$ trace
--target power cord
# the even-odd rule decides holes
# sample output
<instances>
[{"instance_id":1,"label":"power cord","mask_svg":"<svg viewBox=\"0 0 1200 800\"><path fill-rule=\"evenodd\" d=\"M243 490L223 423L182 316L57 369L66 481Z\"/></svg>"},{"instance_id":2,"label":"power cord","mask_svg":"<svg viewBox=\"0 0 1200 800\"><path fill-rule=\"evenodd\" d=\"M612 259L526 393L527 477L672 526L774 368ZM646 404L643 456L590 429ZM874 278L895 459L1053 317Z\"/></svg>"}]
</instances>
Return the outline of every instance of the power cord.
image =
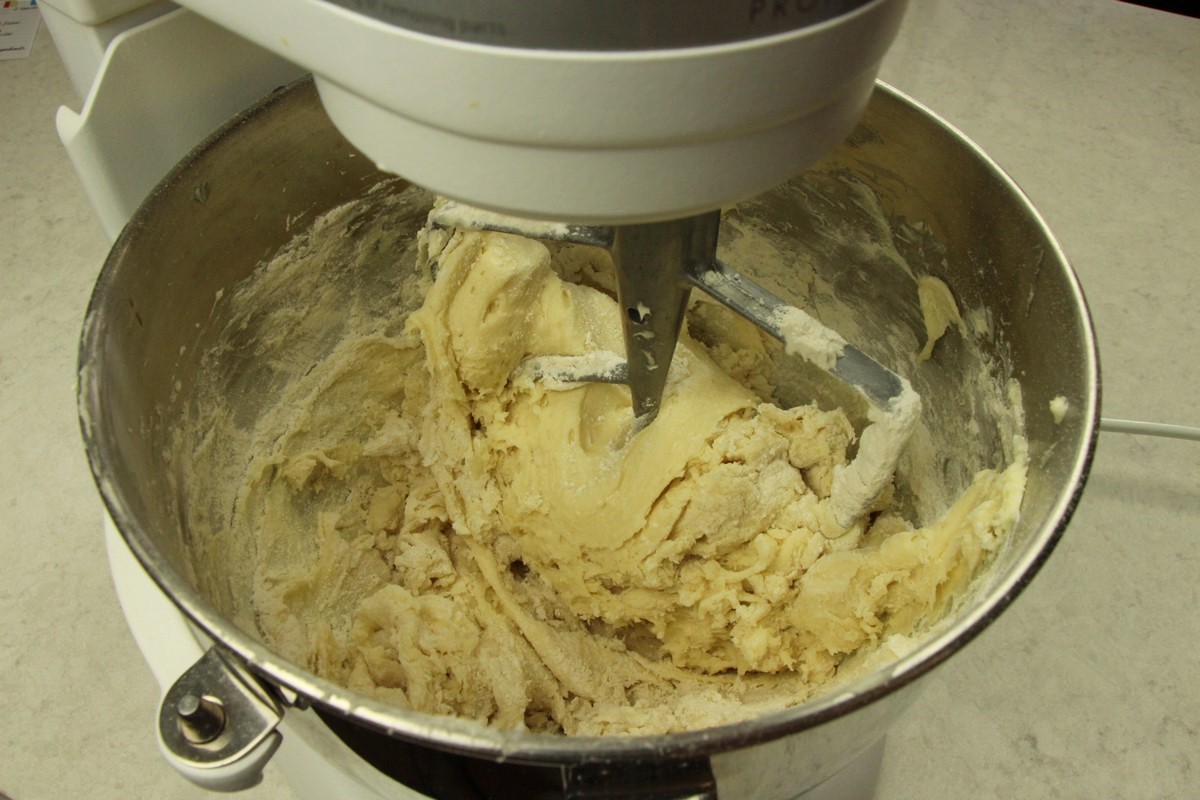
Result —
<instances>
[{"instance_id":1,"label":"power cord","mask_svg":"<svg viewBox=\"0 0 1200 800\"><path fill-rule=\"evenodd\" d=\"M1100 430L1106 432L1172 438L1196 441L1200 441L1200 428L1187 426L1131 420L1103 418L1100 421Z\"/></svg>"}]
</instances>

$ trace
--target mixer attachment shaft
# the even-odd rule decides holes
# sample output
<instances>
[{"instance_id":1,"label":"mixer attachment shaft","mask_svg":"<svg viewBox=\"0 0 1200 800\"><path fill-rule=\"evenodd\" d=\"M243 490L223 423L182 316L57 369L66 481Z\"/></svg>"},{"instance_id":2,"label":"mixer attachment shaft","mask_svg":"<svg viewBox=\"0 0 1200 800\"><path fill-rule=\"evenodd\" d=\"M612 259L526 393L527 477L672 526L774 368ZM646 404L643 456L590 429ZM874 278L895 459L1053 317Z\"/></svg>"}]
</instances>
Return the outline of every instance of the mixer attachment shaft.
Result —
<instances>
[{"instance_id":1,"label":"mixer attachment shaft","mask_svg":"<svg viewBox=\"0 0 1200 800\"><path fill-rule=\"evenodd\" d=\"M636 427L651 423L658 413L670 366L689 302L692 278L715 260L720 212L715 211L705 215L664 222L621 226L614 229L612 252L616 269L618 300L623 312L622 318L627 367L626 380L631 390Z\"/></svg>"},{"instance_id":2,"label":"mixer attachment shaft","mask_svg":"<svg viewBox=\"0 0 1200 800\"><path fill-rule=\"evenodd\" d=\"M836 522L846 528L868 511L888 483L920 413L920 399L907 381L807 314L755 284L716 258L720 211L664 222L608 227L530 221L489 212L451 201L436 207L428 220L435 227L504 232L536 238L602 247L613 253L627 358L602 370L572 368L571 357L547 356L531 358L525 366L539 376L560 383L606 382L630 385L636 430L652 423L658 412L692 288L698 288L781 342L789 354L800 355L856 390L869 403L869 424L861 433L856 458L836 471L831 496Z\"/></svg>"}]
</instances>

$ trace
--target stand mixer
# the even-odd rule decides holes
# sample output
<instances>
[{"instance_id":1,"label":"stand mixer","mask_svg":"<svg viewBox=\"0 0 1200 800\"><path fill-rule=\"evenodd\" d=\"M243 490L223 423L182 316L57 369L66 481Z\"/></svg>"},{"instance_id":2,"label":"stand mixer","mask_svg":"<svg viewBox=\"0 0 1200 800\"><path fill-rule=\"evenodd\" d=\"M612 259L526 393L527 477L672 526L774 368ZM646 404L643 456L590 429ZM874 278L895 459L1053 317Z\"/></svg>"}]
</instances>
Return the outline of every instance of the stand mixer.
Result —
<instances>
[{"instance_id":1,"label":"stand mixer","mask_svg":"<svg viewBox=\"0 0 1200 800\"><path fill-rule=\"evenodd\" d=\"M841 141L856 122L874 87L874 72L900 21L904 1L791 3L753 0L731 9L720 3L610 3L602 20L581 4L551 14L527 3L460 4L265 0L252 5L224 0L184 0L183 5L313 71L324 110L347 139L383 168L458 201L440 207L430 221L450 227L499 229L608 247L615 255L627 357L609 376L554 372L542 364L543 375L561 380L607 379L630 383L636 417L646 425L653 419L691 288L700 288L752 320L806 358L858 390L877 413L862 437L838 518L850 520L872 501L876 478L887 476L918 408L907 383L801 313L747 282L715 258L721 207L768 189L799 171Z\"/></svg>"},{"instance_id":2,"label":"stand mixer","mask_svg":"<svg viewBox=\"0 0 1200 800\"><path fill-rule=\"evenodd\" d=\"M888 726L909 703L920 678L987 627L1027 582L1060 534L1086 472L1096 397L1090 333L1078 288L1052 236L1011 181L974 145L909 98L878 84L857 135L810 172L744 203L729 228L728 256L793 302L826 310L889 363L904 364L942 424L922 428L919 444L955 456L918 465L940 482L947 466L969 477L974 469L1008 461L1004 443L1012 421L1010 374L1021 374L1031 439L1030 484L1010 546L998 555L991 578L928 641L840 690L745 722L660 736L564 736L491 728L460 717L415 713L333 683L270 649L242 612L253 607L253 563L237 541L223 542L221 521L198 519L181 503L219 497L221 481L188 479L196 443L215 435L231 443L233 464L248 451L205 421L241 396L234 419L255 421L278 396L252 363L279 364L283 378L326 357L324 332L340 331L342 310L366 322L400 313L394 286L414 284L409 254L433 204L430 194L380 172L333 128L310 79L271 94L230 121L175 167L126 224L97 281L80 345L80 423L93 473L111 517L108 540L115 585L135 636L166 696L157 716L160 745L169 763L200 785L227 790L253 785L272 752L298 797L532 797L654 797L762 800L825 796L835 777L867 776ZM230 306L219 302L261 268L263 255L309 241L293 222L336 211L345 215L321 230L369 260L350 270L326 251L313 261L306 280L284 282L295 297L283 307L302 310L314 304L313 290L342 284L344 292L321 301L334 313L316 323L322 335L275 337L261 357L247 361L242 347L218 349ZM902 232L928 219L939 227L933 260L916 251L917 264L953 278L957 296L998 323L991 337L949 337L926 368L915 368L921 337L912 273L902 258L891 266L875 257L875 229L859 214L864 186ZM185 10L148 29L172 57L200 38L219 67L235 55L240 40ZM211 729L187 695L221 705L227 719L215 742L169 748L174 733ZM743 224L770 234L781 258L746 258ZM1082 410L1056 422L1043 410L1057 397ZM363 760L370 749L334 726L338 723L379 748L380 764ZM674 436L664 420L645 430L649 440ZM201 375L201 354L225 353ZM265 713L233 713L243 698ZM522 222L543 236L562 227ZM175 90L177 98L194 104L205 95ZM191 402L203 386L211 404ZM188 74L208 73L189 57ZM140 29L112 55L144 36ZM868 796L867 787L835 796ZM458 791L465 780L480 791Z\"/></svg>"}]
</instances>

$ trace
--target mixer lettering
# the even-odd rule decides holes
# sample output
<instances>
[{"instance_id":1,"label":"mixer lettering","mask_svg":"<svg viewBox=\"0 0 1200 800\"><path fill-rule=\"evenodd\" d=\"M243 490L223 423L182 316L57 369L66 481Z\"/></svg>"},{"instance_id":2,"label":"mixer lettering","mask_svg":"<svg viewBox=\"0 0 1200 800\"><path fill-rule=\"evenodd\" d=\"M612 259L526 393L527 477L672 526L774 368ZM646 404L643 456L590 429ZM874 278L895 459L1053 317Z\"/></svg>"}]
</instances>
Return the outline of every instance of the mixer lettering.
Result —
<instances>
[{"instance_id":1,"label":"mixer lettering","mask_svg":"<svg viewBox=\"0 0 1200 800\"><path fill-rule=\"evenodd\" d=\"M448 33L455 33L457 26L454 18L409 7L399 3L385 1L377 5L380 10L394 19L399 20L404 20L415 26L429 28L438 28ZM372 3L372 8L376 7Z\"/></svg>"},{"instance_id":2,"label":"mixer lettering","mask_svg":"<svg viewBox=\"0 0 1200 800\"><path fill-rule=\"evenodd\" d=\"M506 37L508 32L503 22L496 20L478 20L458 19L457 24L457 30L460 35L474 37Z\"/></svg>"},{"instance_id":3,"label":"mixer lettering","mask_svg":"<svg viewBox=\"0 0 1200 800\"><path fill-rule=\"evenodd\" d=\"M748 18L751 23L769 20L783 19L793 14L806 15L823 9L827 12L835 11L846 4L838 0L751 0L748 9Z\"/></svg>"}]
</instances>

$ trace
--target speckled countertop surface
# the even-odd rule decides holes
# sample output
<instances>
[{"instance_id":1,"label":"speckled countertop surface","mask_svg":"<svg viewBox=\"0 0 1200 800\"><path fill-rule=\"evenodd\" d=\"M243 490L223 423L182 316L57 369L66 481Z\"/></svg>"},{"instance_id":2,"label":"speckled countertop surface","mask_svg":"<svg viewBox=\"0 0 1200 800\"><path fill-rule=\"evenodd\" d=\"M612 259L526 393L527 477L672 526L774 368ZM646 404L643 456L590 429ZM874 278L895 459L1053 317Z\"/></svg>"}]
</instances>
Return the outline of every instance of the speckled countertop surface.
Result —
<instances>
[{"instance_id":1,"label":"speckled countertop surface","mask_svg":"<svg viewBox=\"0 0 1200 800\"><path fill-rule=\"evenodd\" d=\"M1200 21L1106 0L979 2L972 0L913 0L900 40L886 59L882 77L927 105L975 139L1029 194L1073 261L1094 314L1103 367L1105 415L1200 425L1200 312ZM84 460L74 408L74 361L80 321L107 246L54 132L55 108L79 104L44 28L29 60L0 62L0 509L0 792L15 798L198 798L206 795L174 774L156 753L152 729L157 690L124 624L109 579L101 532L101 507ZM1102 433L1091 480L1066 537L1037 579L1001 619L930 678L915 705L890 734L876 800L985 797L1160 798L1200 797L1200 446L1194 443ZM265 784L243 795L250 800L290 797L282 778L269 767Z\"/></svg>"}]
</instances>

